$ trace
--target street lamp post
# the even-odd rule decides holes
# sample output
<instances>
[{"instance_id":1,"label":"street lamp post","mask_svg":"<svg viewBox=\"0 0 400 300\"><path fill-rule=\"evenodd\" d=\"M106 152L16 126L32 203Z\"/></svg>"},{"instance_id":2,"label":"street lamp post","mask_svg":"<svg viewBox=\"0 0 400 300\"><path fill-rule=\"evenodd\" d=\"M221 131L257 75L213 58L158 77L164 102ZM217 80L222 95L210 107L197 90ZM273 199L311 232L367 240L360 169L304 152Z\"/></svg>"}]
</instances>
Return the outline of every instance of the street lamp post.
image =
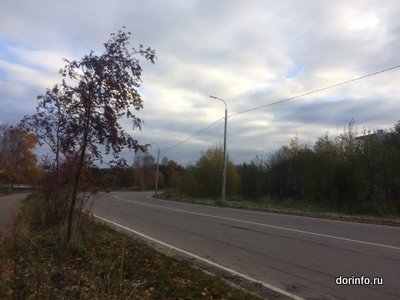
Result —
<instances>
[{"instance_id":1,"label":"street lamp post","mask_svg":"<svg viewBox=\"0 0 400 300\"><path fill-rule=\"evenodd\" d=\"M158 144L153 142L153 143L157 145L157 158L156 173L155 190L155 195L159 194L158 193L158 190L159 176L158 177L159 169L159 160L160 152L160 148Z\"/></svg>"},{"instance_id":2,"label":"street lamp post","mask_svg":"<svg viewBox=\"0 0 400 300\"><path fill-rule=\"evenodd\" d=\"M227 105L226 101L220 98L211 95L208 97L222 101L225 105L225 115L224 136L224 140L223 159L223 165L222 180L222 184L221 199L222 203L225 203L226 187L226 144L227 124Z\"/></svg>"},{"instance_id":3,"label":"street lamp post","mask_svg":"<svg viewBox=\"0 0 400 300\"><path fill-rule=\"evenodd\" d=\"M155 195L159 194L158 193L158 189L159 177L159 159L160 153L160 149L158 146L157 155L157 159L156 176L155 191Z\"/></svg>"}]
</instances>

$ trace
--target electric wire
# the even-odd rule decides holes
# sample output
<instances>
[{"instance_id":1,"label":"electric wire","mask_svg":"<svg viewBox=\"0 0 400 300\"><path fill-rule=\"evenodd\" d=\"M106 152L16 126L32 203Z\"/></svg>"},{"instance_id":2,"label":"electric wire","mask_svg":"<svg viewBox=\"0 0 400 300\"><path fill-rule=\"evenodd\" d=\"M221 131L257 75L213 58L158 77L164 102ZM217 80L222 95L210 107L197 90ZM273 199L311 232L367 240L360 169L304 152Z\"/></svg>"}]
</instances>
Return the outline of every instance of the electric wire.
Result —
<instances>
[{"instance_id":1,"label":"electric wire","mask_svg":"<svg viewBox=\"0 0 400 300\"><path fill-rule=\"evenodd\" d=\"M167 148L162 150L162 152L166 152L188 141L194 137L200 134L211 127L218 123L220 121L224 119L224 117L221 118L212 123L206 127L198 131L187 138Z\"/></svg>"},{"instance_id":2,"label":"electric wire","mask_svg":"<svg viewBox=\"0 0 400 300\"><path fill-rule=\"evenodd\" d=\"M315 90L308 92L295 96L280 100L252 108L238 112L228 115L228 118L242 114L244 114L256 110L268 107L286 102L320 92L340 86L348 84L357 81L370 77L389 71L400 68L400 64L395 66L378 71L361 76L348 80L344 81L331 85ZM162 150L164 153L168 151L185 143L193 138L216 124L224 118L224 117L217 120L206 127L196 132L187 138L167 148Z\"/></svg>"},{"instance_id":3,"label":"electric wire","mask_svg":"<svg viewBox=\"0 0 400 300\"><path fill-rule=\"evenodd\" d=\"M229 117L235 116L241 114L247 113L256 110L275 105L285 102L289 101L306 96L316 93L320 92L340 86L348 84L357 81L373 76L389 71L399 68L400 68L400 64L396 66L392 67L372 73L355 78L345 81L328 86L312 91L304 93L300 95L295 96L280 100L267 104L259 106L249 109L235 113L229 115Z\"/></svg>"}]
</instances>

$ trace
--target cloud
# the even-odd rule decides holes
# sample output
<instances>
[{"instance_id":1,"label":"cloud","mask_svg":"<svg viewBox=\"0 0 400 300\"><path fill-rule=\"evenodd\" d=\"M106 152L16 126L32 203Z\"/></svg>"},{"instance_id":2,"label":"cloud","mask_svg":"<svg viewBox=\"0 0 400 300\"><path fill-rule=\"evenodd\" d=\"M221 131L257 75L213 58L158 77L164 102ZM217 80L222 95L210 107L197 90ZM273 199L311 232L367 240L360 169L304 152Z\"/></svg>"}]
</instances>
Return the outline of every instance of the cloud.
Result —
<instances>
[{"instance_id":1,"label":"cloud","mask_svg":"<svg viewBox=\"0 0 400 300\"><path fill-rule=\"evenodd\" d=\"M131 132L143 141L156 140L162 148L178 143L222 117L224 110L223 104L207 97L211 94L226 99L230 114L302 94L399 64L400 4L397 0L378 0L354 1L249 1L173 1L150 0L134 1L122 0L105 2L72 0L68 2L15 0L3 2L0 14L0 120L16 120L34 108L36 96L60 80L57 71L62 65L62 58L79 58L93 49L98 54L102 52L102 43L114 32L124 25L132 32L132 47L142 43L157 50L157 59L155 66L141 59L143 70L143 84L140 90L144 100L144 109L136 114L145 121L142 132ZM397 81L399 70L393 70L364 80L230 118L228 124L228 138L230 155L238 162L251 159L256 155L277 149L298 134L300 139L311 141L328 132L339 133L352 118L368 129L392 127L398 117L394 108L399 104L400 87ZM221 122L165 154L178 161L195 161L203 150L222 140L223 123ZM123 124L129 132L129 123Z\"/></svg>"},{"instance_id":2,"label":"cloud","mask_svg":"<svg viewBox=\"0 0 400 300\"><path fill-rule=\"evenodd\" d=\"M9 47L8 52L12 54L12 59L17 61L21 64L35 68L40 71L55 73L61 68L65 65L64 58L68 58L70 55L69 53L65 53L52 51L40 50L31 50L22 48L14 47Z\"/></svg>"},{"instance_id":3,"label":"cloud","mask_svg":"<svg viewBox=\"0 0 400 300\"><path fill-rule=\"evenodd\" d=\"M46 74L36 69L19 64L11 63L0 59L0 69L5 75L3 80L6 80L10 82L19 83L30 86L34 86L41 87L51 86L55 81L55 77L48 73Z\"/></svg>"}]
</instances>

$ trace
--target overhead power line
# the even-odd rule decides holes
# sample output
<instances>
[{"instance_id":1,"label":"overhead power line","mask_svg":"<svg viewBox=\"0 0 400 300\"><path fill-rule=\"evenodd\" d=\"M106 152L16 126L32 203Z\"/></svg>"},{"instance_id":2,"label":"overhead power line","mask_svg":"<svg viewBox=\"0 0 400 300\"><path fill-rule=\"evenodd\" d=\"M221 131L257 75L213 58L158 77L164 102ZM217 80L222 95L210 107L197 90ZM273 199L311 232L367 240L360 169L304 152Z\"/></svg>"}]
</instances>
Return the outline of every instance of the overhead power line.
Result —
<instances>
[{"instance_id":1,"label":"overhead power line","mask_svg":"<svg viewBox=\"0 0 400 300\"><path fill-rule=\"evenodd\" d=\"M370 77L376 75L389 71L399 68L400 68L400 64L396 66L392 67L372 73L355 78L345 81L328 86L312 91L299 95L284 99L280 100L267 104L259 106L249 109L232 114L229 115L229 117L250 112L256 110L275 105L285 102L289 101L306 96L323 91L334 88L339 86L344 85Z\"/></svg>"},{"instance_id":2,"label":"overhead power line","mask_svg":"<svg viewBox=\"0 0 400 300\"><path fill-rule=\"evenodd\" d=\"M200 134L206 130L213 126L223 119L225 118L220 118L206 127L196 132L187 138L178 143L175 144L163 150L162 152L166 152L188 141L194 137Z\"/></svg>"},{"instance_id":3,"label":"overhead power line","mask_svg":"<svg viewBox=\"0 0 400 300\"><path fill-rule=\"evenodd\" d=\"M238 112L229 115L228 118L234 116L250 112L256 110L279 104L285 102L300 98L316 93L320 92L340 86L348 84L357 81L370 77L389 71L400 68L400 64L392 67L378 71L365 75L348 80L344 81L328 86L315 90L291 97L273 102L263 105L252 108ZM162 152L166 152L188 141L216 124L224 118L220 118L206 127L196 132L187 138L163 150Z\"/></svg>"}]
</instances>

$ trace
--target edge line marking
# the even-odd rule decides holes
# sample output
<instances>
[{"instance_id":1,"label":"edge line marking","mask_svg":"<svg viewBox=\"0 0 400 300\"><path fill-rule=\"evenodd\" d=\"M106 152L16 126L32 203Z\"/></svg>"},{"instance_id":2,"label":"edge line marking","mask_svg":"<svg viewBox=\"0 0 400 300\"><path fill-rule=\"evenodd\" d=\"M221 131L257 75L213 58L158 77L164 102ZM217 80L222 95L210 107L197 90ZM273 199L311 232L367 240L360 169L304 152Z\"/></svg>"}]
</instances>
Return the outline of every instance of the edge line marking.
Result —
<instances>
[{"instance_id":1,"label":"edge line marking","mask_svg":"<svg viewBox=\"0 0 400 300\"><path fill-rule=\"evenodd\" d=\"M181 253L201 261L230 273L246 279L252 282L258 283L269 289L289 297L295 300L306 300L299 296L290 293L286 291L267 283L258 280L245 274L239 272L219 264L202 257L195 254L182 249L161 241L155 238L146 235L142 233L120 224L105 218L99 216L95 214L92 215L96 218L114 225L141 237L164 246Z\"/></svg>"},{"instance_id":2,"label":"edge line marking","mask_svg":"<svg viewBox=\"0 0 400 300\"><path fill-rule=\"evenodd\" d=\"M201 213L184 210L161 206L152 204L138 202L133 200L127 200L122 198L115 194L114 197L121 201L132 203L139 205L153 207L161 209L175 211L195 215L214 218L219 219L233 221L251 225L261 226L271 228L289 231L299 233L317 236L327 238L340 240L350 242L357 243L386 248L397 250L400 250L400 247L382 244L365 241L346 238L342 237L323 234L295 229L284 227L249 221L233 218L220 216L216 215L212 215ZM147 198L152 199L151 197L147 196Z\"/></svg>"}]
</instances>

